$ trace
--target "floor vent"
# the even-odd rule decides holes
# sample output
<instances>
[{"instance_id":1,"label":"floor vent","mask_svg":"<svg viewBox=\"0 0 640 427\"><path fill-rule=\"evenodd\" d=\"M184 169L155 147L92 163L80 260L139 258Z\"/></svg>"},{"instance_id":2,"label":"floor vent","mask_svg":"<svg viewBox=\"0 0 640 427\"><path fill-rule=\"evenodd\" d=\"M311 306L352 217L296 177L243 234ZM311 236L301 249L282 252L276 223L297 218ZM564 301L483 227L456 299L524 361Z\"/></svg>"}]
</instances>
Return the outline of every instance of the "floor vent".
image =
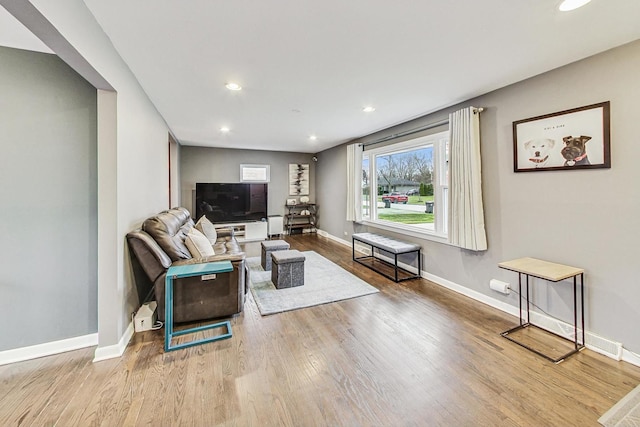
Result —
<instances>
[{"instance_id":1,"label":"floor vent","mask_svg":"<svg viewBox=\"0 0 640 427\"><path fill-rule=\"evenodd\" d=\"M586 347L591 350L617 360L621 360L622 356L622 344L617 342L611 341L587 331L585 335ZM569 324L539 313L531 312L531 322L541 327L557 334L570 340L574 340L574 329L573 325ZM579 337L583 331L578 329Z\"/></svg>"}]
</instances>

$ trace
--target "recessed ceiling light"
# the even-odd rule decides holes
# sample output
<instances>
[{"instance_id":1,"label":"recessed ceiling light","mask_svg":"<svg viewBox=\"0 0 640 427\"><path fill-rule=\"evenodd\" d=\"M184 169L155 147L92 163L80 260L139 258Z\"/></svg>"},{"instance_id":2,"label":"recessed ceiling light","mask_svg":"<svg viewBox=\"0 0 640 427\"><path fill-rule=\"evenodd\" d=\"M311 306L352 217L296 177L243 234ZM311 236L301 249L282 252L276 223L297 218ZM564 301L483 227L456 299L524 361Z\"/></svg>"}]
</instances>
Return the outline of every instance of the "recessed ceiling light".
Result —
<instances>
[{"instance_id":1,"label":"recessed ceiling light","mask_svg":"<svg viewBox=\"0 0 640 427\"><path fill-rule=\"evenodd\" d=\"M242 89L242 88L243 87L238 84L233 82L229 82L224 86L228 89L234 91L238 91Z\"/></svg>"},{"instance_id":2,"label":"recessed ceiling light","mask_svg":"<svg viewBox=\"0 0 640 427\"><path fill-rule=\"evenodd\" d=\"M570 11L576 9L585 5L591 1L592 0L565 0L560 4L559 9L561 11Z\"/></svg>"},{"instance_id":3,"label":"recessed ceiling light","mask_svg":"<svg viewBox=\"0 0 640 427\"><path fill-rule=\"evenodd\" d=\"M315 141L317 140L317 136L315 135L310 135L309 138L311 141Z\"/></svg>"},{"instance_id":4,"label":"recessed ceiling light","mask_svg":"<svg viewBox=\"0 0 640 427\"><path fill-rule=\"evenodd\" d=\"M367 112L367 113L375 111L375 108L371 106L367 106L363 108L363 112Z\"/></svg>"},{"instance_id":5,"label":"recessed ceiling light","mask_svg":"<svg viewBox=\"0 0 640 427\"><path fill-rule=\"evenodd\" d=\"M223 133L227 133L231 130L229 129L231 128L224 126L220 128L220 131Z\"/></svg>"}]
</instances>

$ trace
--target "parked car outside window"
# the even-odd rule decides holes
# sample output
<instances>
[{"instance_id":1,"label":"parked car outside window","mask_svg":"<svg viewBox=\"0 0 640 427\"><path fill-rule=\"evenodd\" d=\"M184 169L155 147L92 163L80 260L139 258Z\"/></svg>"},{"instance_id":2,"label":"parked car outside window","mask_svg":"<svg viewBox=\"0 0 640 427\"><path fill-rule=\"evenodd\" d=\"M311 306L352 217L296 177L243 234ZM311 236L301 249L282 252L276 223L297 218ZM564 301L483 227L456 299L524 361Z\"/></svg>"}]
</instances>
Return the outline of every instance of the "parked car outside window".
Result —
<instances>
[{"instance_id":1,"label":"parked car outside window","mask_svg":"<svg viewBox=\"0 0 640 427\"><path fill-rule=\"evenodd\" d=\"M406 204L408 201L408 196L404 194L396 192L392 192L392 193L385 195L383 195L381 199L382 201L389 200L391 204L392 203L401 203Z\"/></svg>"}]
</instances>

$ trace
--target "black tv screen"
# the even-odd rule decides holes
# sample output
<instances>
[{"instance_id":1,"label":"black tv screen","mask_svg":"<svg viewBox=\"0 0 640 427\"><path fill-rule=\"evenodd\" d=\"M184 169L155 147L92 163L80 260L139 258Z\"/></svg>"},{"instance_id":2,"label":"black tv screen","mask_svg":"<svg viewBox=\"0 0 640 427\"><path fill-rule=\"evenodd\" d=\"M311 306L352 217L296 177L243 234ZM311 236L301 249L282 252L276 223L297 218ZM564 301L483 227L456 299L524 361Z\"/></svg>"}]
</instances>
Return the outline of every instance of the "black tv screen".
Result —
<instances>
[{"instance_id":1,"label":"black tv screen","mask_svg":"<svg viewBox=\"0 0 640 427\"><path fill-rule=\"evenodd\" d=\"M266 183L196 183L196 220L204 214L212 223L227 223L259 221L267 217L267 192L268 188Z\"/></svg>"}]
</instances>

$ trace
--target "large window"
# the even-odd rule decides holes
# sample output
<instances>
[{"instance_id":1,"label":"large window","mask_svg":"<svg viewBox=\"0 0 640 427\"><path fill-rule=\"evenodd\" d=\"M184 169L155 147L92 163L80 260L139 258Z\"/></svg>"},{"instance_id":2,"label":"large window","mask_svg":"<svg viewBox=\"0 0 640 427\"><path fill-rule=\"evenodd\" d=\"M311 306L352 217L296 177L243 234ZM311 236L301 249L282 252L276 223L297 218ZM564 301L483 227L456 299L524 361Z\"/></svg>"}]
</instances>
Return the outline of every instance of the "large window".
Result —
<instances>
[{"instance_id":1,"label":"large window","mask_svg":"<svg viewBox=\"0 0 640 427\"><path fill-rule=\"evenodd\" d=\"M388 227L395 231L426 234L445 237L447 229L448 153L448 132L440 133L365 151L362 158L362 179L360 183L362 193L362 219L382 227Z\"/></svg>"}]
</instances>

